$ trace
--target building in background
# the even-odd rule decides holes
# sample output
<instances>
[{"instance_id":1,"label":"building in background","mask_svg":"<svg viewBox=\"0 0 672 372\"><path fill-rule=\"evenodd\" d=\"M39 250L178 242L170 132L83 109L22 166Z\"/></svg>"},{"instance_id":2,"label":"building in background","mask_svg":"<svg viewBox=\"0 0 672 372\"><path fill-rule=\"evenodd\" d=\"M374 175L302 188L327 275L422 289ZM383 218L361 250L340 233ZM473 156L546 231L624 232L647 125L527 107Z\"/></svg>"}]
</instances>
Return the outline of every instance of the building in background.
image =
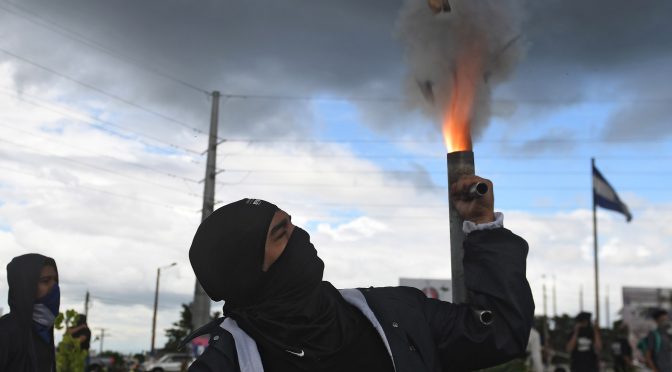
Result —
<instances>
[{"instance_id":1,"label":"building in background","mask_svg":"<svg viewBox=\"0 0 672 372\"><path fill-rule=\"evenodd\" d=\"M655 324L651 317L652 310L661 308L672 312L672 288L654 288L632 287L623 287L623 304L622 315L623 321L630 327L631 336L634 340L638 340L646 335L649 331L655 328Z\"/></svg>"},{"instance_id":2,"label":"building in background","mask_svg":"<svg viewBox=\"0 0 672 372\"><path fill-rule=\"evenodd\" d=\"M433 279L411 278L400 278L399 283L400 286L405 286L417 288L424 292L428 297L450 302L452 301L452 284L450 279Z\"/></svg>"}]
</instances>

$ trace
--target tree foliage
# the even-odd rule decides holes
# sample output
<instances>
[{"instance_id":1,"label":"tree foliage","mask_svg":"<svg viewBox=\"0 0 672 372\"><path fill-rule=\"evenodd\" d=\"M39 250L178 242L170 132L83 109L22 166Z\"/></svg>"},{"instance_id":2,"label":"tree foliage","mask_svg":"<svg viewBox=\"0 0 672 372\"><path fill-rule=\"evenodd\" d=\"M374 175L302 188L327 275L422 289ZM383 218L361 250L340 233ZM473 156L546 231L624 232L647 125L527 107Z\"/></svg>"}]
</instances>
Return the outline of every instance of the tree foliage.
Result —
<instances>
[{"instance_id":1,"label":"tree foliage","mask_svg":"<svg viewBox=\"0 0 672 372\"><path fill-rule=\"evenodd\" d=\"M182 304L182 309L180 313L180 319L172 324L173 327L165 330L165 334L168 339L163 349L168 352L174 352L178 351L177 348L181 340L191 333L193 328L192 317L190 306L186 304Z\"/></svg>"},{"instance_id":2,"label":"tree foliage","mask_svg":"<svg viewBox=\"0 0 672 372\"><path fill-rule=\"evenodd\" d=\"M165 330L165 334L168 339L164 347L164 352L178 352L177 347L181 341L193 331L193 326L191 308L189 304L182 304L182 309L180 313L180 319L172 324L173 327ZM211 320L219 318L222 312L216 311L211 314Z\"/></svg>"},{"instance_id":3,"label":"tree foliage","mask_svg":"<svg viewBox=\"0 0 672 372\"><path fill-rule=\"evenodd\" d=\"M80 341L74 338L66 332L63 336L61 341L58 346L56 352L56 360L57 370L60 372L83 372L85 367L86 350L81 350L80 345ZM60 330L65 327L66 329L74 326L79 314L74 310L70 309L63 313L59 313L54 324L55 329Z\"/></svg>"}]
</instances>

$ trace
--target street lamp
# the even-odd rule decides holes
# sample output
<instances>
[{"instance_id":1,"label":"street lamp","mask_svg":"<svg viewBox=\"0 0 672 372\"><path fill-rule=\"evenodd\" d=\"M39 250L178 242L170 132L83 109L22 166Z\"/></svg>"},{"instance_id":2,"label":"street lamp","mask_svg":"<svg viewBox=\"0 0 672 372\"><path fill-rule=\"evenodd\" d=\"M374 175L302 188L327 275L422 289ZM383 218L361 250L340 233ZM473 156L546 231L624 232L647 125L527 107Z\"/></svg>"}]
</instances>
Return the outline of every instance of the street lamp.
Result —
<instances>
[{"instance_id":1,"label":"street lamp","mask_svg":"<svg viewBox=\"0 0 672 372\"><path fill-rule=\"evenodd\" d=\"M154 305L152 325L151 348L151 355L154 356L155 352L155 339L156 323L158 303L159 285L161 269L167 269L175 266L178 264L175 262L171 264L163 267L157 268L156 289L155 287Z\"/></svg>"}]
</instances>

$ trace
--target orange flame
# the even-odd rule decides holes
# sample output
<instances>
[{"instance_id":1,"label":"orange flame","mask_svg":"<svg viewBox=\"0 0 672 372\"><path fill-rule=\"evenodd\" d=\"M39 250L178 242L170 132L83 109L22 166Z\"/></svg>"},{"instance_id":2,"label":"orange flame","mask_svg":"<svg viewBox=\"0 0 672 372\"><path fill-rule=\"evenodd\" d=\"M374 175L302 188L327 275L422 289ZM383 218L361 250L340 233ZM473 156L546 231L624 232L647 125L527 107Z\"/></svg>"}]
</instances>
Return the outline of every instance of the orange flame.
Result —
<instances>
[{"instance_id":1,"label":"orange flame","mask_svg":"<svg viewBox=\"0 0 672 372\"><path fill-rule=\"evenodd\" d=\"M475 42L471 47L466 48L458 57L456 64L451 92L450 102L443 121L442 130L446 147L449 152L468 151L472 151L472 143L470 125L472 119L474 104L479 83L482 78L481 50Z\"/></svg>"}]
</instances>

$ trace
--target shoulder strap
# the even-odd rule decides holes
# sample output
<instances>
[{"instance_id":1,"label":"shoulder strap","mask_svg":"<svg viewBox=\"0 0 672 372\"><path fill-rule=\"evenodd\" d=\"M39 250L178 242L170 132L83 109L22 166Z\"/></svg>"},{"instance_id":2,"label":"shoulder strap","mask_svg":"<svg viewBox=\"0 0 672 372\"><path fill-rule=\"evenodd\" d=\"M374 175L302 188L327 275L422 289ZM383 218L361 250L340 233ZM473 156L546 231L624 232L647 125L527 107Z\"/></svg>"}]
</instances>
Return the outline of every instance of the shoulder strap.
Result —
<instances>
[{"instance_id":1,"label":"shoulder strap","mask_svg":"<svg viewBox=\"0 0 672 372\"><path fill-rule=\"evenodd\" d=\"M178 346L178 350L180 350L186 346L190 342L194 339L201 336L213 333L218 328L225 318L218 318L208 323L194 331L183 339Z\"/></svg>"},{"instance_id":2,"label":"shoulder strap","mask_svg":"<svg viewBox=\"0 0 672 372\"><path fill-rule=\"evenodd\" d=\"M189 372L242 372L237 358L235 342L231 334L221 327L216 327L210 334L209 345L201 355L193 362L189 368Z\"/></svg>"}]
</instances>

